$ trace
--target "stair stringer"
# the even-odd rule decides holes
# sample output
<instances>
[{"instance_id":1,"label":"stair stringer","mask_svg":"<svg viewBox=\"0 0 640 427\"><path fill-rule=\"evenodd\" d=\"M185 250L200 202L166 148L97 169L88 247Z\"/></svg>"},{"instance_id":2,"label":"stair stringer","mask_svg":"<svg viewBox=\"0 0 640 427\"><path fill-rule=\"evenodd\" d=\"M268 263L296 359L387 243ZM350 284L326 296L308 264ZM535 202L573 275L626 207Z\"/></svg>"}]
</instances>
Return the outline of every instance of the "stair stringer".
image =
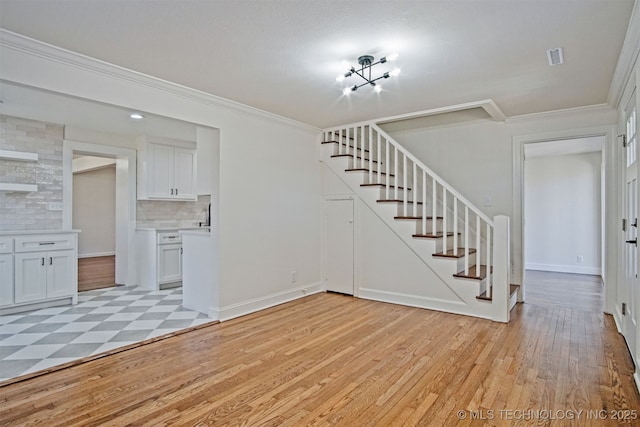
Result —
<instances>
[{"instance_id":1,"label":"stair stringer","mask_svg":"<svg viewBox=\"0 0 640 427\"><path fill-rule=\"evenodd\" d=\"M480 281L454 278L453 274L458 273L456 260L436 258L432 256L436 251L436 240L418 239L412 237L415 232L416 225L414 221L399 221L394 219L398 211L397 206L377 203L380 196L380 190L368 187L361 187L363 175L344 171L349 168L351 161L348 157L331 157L333 150L330 144L325 144L322 149L322 160L325 164L353 193L357 194L362 201L434 274L439 280L460 302L452 307L443 308L441 304L429 304L429 299L418 295L404 295L394 298L394 294L391 290L384 301L449 312L483 318L492 319L491 302L479 300L475 297L481 293L486 280ZM368 294L366 288L357 296L367 298ZM410 302L412 297L416 300L415 304ZM384 300L379 297L369 299Z\"/></svg>"}]
</instances>

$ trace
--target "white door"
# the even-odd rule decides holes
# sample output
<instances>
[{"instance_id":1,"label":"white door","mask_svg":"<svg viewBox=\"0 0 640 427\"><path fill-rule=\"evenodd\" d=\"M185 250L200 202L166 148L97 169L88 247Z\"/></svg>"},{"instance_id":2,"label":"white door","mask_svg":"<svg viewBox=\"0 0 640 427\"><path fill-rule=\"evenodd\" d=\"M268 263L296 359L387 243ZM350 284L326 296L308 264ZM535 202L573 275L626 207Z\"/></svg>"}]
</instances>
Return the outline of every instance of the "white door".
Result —
<instances>
[{"instance_id":1,"label":"white door","mask_svg":"<svg viewBox=\"0 0 640 427\"><path fill-rule=\"evenodd\" d=\"M47 274L47 298L62 296L68 296L73 295L77 289L77 278L73 276L77 270L76 264L77 260L74 250L65 250L61 251L56 251L48 252L46 260Z\"/></svg>"},{"instance_id":2,"label":"white door","mask_svg":"<svg viewBox=\"0 0 640 427\"><path fill-rule=\"evenodd\" d=\"M34 253L23 253L15 255L15 302L20 303L47 299L46 280L46 252L36 252Z\"/></svg>"},{"instance_id":3,"label":"white door","mask_svg":"<svg viewBox=\"0 0 640 427\"><path fill-rule=\"evenodd\" d=\"M354 205L352 199L327 199L325 205L325 289L330 291L353 295L354 291Z\"/></svg>"},{"instance_id":4,"label":"white door","mask_svg":"<svg viewBox=\"0 0 640 427\"><path fill-rule=\"evenodd\" d=\"M0 306L9 305L14 303L13 266L13 254L0 254Z\"/></svg>"},{"instance_id":5,"label":"white door","mask_svg":"<svg viewBox=\"0 0 640 427\"><path fill-rule=\"evenodd\" d=\"M624 209L626 224L625 236L624 257L625 286L626 290L623 294L623 334L635 363L637 354L637 312L636 299L638 295L638 250L637 246L638 230L638 169L637 164L636 105L635 92L625 110L626 127L625 132L626 138L625 161L626 159L624 198Z\"/></svg>"},{"instance_id":6,"label":"white door","mask_svg":"<svg viewBox=\"0 0 640 427\"><path fill-rule=\"evenodd\" d=\"M147 163L148 173L147 177L148 193L148 197L166 198L170 197L174 194L173 183L174 151L174 147L160 144L148 143L148 154Z\"/></svg>"}]
</instances>

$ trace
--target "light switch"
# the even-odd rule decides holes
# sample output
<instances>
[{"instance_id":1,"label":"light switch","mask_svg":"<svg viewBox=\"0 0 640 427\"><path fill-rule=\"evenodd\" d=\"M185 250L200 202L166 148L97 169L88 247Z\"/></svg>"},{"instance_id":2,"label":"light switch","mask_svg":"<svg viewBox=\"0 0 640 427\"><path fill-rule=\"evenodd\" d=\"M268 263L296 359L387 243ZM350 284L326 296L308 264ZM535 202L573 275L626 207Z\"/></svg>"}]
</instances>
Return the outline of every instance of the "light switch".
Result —
<instances>
[{"instance_id":1,"label":"light switch","mask_svg":"<svg viewBox=\"0 0 640 427\"><path fill-rule=\"evenodd\" d=\"M492 205L492 197L490 196L485 196L484 199L484 206L487 207L491 207Z\"/></svg>"}]
</instances>

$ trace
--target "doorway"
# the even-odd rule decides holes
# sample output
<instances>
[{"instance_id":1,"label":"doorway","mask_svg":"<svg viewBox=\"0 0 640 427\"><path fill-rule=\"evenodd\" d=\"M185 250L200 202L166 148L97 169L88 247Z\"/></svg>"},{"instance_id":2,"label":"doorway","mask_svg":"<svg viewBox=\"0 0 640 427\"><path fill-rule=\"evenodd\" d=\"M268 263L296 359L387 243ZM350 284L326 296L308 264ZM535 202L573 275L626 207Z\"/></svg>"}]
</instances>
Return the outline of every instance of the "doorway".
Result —
<instances>
[{"instance_id":1,"label":"doorway","mask_svg":"<svg viewBox=\"0 0 640 427\"><path fill-rule=\"evenodd\" d=\"M78 292L105 288L115 286L115 195L116 183L115 158L82 155L74 153L73 160L73 191L72 228L82 230L78 235Z\"/></svg>"},{"instance_id":2,"label":"doorway","mask_svg":"<svg viewBox=\"0 0 640 427\"><path fill-rule=\"evenodd\" d=\"M332 198L325 200L325 269L324 274L325 290L350 295L354 295L354 203L353 198Z\"/></svg>"},{"instance_id":3,"label":"doorway","mask_svg":"<svg viewBox=\"0 0 640 427\"><path fill-rule=\"evenodd\" d=\"M136 153L133 149L64 140L63 145L63 196L63 228L71 229L74 223L73 218L73 155L78 155L109 158L115 162L115 212L114 216L115 224L115 283L126 285L135 285L137 275L135 259L136 255L135 240L136 214Z\"/></svg>"}]
</instances>

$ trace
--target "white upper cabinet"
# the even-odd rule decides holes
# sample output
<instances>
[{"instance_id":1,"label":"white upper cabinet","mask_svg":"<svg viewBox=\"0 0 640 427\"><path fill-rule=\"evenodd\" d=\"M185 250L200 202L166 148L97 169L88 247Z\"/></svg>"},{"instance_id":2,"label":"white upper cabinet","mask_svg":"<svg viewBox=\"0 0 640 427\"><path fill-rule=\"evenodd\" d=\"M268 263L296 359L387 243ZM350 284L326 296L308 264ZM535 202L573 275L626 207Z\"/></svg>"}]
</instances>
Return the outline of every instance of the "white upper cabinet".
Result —
<instances>
[{"instance_id":1,"label":"white upper cabinet","mask_svg":"<svg viewBox=\"0 0 640 427\"><path fill-rule=\"evenodd\" d=\"M196 188L197 164L195 143L155 138L141 137L138 141L138 200L197 200Z\"/></svg>"}]
</instances>

